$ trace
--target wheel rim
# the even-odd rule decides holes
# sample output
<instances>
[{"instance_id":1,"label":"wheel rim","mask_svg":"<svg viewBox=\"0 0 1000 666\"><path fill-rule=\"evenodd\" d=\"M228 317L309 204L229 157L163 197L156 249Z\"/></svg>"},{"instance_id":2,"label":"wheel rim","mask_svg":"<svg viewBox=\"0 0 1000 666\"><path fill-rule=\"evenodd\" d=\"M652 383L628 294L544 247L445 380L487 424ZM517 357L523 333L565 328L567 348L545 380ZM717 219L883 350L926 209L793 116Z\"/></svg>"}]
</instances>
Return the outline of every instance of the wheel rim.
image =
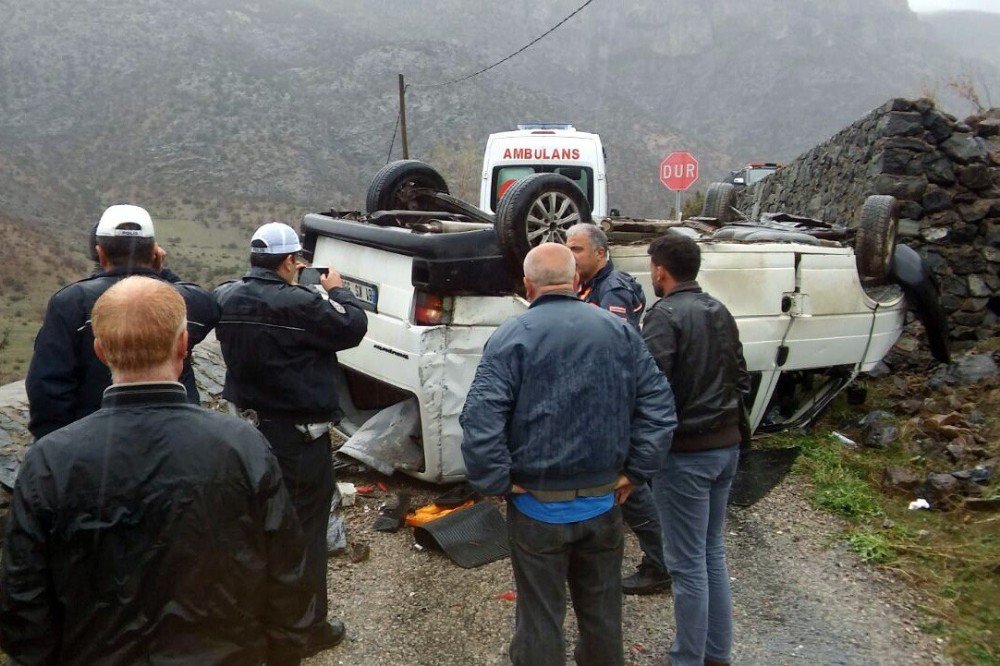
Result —
<instances>
[{"instance_id":1,"label":"wheel rim","mask_svg":"<svg viewBox=\"0 0 1000 666\"><path fill-rule=\"evenodd\" d=\"M529 245L533 247L545 242L554 242L565 244L566 240L566 231L572 226L581 221L580 210L576 203L569 195L559 192L550 191L542 194L534 200L528 210L526 221L526 232Z\"/></svg>"}]
</instances>

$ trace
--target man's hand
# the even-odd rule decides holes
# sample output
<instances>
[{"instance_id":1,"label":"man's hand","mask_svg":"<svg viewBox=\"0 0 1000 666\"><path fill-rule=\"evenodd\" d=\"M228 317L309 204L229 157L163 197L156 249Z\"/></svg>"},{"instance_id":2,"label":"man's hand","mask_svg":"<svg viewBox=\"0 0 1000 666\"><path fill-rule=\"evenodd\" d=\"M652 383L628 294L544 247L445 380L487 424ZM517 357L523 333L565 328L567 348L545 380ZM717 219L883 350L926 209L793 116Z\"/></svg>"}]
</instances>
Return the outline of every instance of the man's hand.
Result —
<instances>
[{"instance_id":1,"label":"man's hand","mask_svg":"<svg viewBox=\"0 0 1000 666\"><path fill-rule=\"evenodd\" d=\"M623 504L627 499L634 487L633 483L623 474L618 477L614 491L615 493L615 502L619 505Z\"/></svg>"},{"instance_id":2,"label":"man's hand","mask_svg":"<svg viewBox=\"0 0 1000 666\"><path fill-rule=\"evenodd\" d=\"M512 486L510 490L510 494L523 494L528 493L526 489L516 484L512 484Z\"/></svg>"},{"instance_id":3,"label":"man's hand","mask_svg":"<svg viewBox=\"0 0 1000 666\"><path fill-rule=\"evenodd\" d=\"M151 268L158 273L162 271L167 254L167 252L158 244L154 244Z\"/></svg>"},{"instance_id":4,"label":"man's hand","mask_svg":"<svg viewBox=\"0 0 1000 666\"><path fill-rule=\"evenodd\" d=\"M343 287L343 281L339 272L332 267L329 267L326 274L320 276L320 282L323 288L329 291L335 288Z\"/></svg>"}]
</instances>

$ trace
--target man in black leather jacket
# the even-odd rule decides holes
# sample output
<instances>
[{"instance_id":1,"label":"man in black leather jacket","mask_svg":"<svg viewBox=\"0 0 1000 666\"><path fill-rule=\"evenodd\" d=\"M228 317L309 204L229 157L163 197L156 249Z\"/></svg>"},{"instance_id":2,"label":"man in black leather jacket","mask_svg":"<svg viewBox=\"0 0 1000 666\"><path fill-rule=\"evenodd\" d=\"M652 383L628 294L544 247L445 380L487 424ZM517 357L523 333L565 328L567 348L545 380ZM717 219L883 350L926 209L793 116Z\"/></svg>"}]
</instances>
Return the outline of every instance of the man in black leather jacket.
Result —
<instances>
[{"instance_id":1,"label":"man in black leather jacket","mask_svg":"<svg viewBox=\"0 0 1000 666\"><path fill-rule=\"evenodd\" d=\"M26 379L30 414L29 429L37 439L97 410L101 405L102 393L111 383L110 371L94 354L90 314L92 306L104 292L119 281L131 275L154 277L173 284L186 302L190 349L201 342L213 328L218 318L218 309L211 295L194 283L185 282L162 264L167 253L155 242L152 220L146 210L134 205L113 205L106 210L94 230L95 248L101 270L56 292L49 301L44 321L35 339L34 351ZM197 405L200 401L189 357L185 362L180 380L186 389L189 401Z\"/></svg>"},{"instance_id":2,"label":"man in black leather jacket","mask_svg":"<svg viewBox=\"0 0 1000 666\"><path fill-rule=\"evenodd\" d=\"M677 632L669 655L673 666L716 666L729 663L732 638L732 602L724 551L723 528L729 491L735 475L742 436L740 428L741 402L750 387L736 322L724 305L701 290L696 280L700 267L700 250L695 240L670 232L650 243L650 271L655 293L662 298L651 307L644 321L642 334L656 362L672 385L677 405L678 426L662 471L654 477L652 485L663 529L666 560L672 579Z\"/></svg>"},{"instance_id":3,"label":"man in black leather jacket","mask_svg":"<svg viewBox=\"0 0 1000 666\"><path fill-rule=\"evenodd\" d=\"M327 557L326 534L335 485L331 459L330 426L341 418L335 379L338 370L336 352L357 346L367 332L367 315L332 266L321 279L321 289L294 284L301 264L296 257L301 248L296 232L290 226L276 222L260 226L251 240L251 269L242 279L221 285L214 291L222 312L217 332L227 367L224 396L241 410L255 412L259 430L266 436L277 457L307 540L306 568L316 599L307 654L338 645L346 633L341 621L327 621Z\"/></svg>"},{"instance_id":4,"label":"man in black leather jacket","mask_svg":"<svg viewBox=\"0 0 1000 666\"><path fill-rule=\"evenodd\" d=\"M92 317L99 357L110 365L114 384L104 392L102 409L38 440L26 453L11 501L0 572L0 646L17 664L135 664L139 663L240 664L297 664L307 639L313 593L302 576L303 536L275 460L263 436L242 420L189 404L186 389L177 380L188 352L184 301L168 283L147 277L129 277L109 288L94 305Z\"/></svg>"}]
</instances>

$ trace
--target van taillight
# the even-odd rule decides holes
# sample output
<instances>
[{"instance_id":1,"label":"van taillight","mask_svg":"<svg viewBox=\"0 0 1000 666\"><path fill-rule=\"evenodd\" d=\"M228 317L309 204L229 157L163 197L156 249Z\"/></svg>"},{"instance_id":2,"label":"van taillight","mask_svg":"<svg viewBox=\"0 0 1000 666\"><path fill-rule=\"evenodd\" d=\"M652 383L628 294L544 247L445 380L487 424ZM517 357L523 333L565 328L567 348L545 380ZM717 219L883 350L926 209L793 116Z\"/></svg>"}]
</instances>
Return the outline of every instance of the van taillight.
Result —
<instances>
[{"instance_id":1,"label":"van taillight","mask_svg":"<svg viewBox=\"0 0 1000 666\"><path fill-rule=\"evenodd\" d=\"M432 326L447 324L451 322L451 299L435 294L417 290L414 313L414 320L417 325Z\"/></svg>"}]
</instances>

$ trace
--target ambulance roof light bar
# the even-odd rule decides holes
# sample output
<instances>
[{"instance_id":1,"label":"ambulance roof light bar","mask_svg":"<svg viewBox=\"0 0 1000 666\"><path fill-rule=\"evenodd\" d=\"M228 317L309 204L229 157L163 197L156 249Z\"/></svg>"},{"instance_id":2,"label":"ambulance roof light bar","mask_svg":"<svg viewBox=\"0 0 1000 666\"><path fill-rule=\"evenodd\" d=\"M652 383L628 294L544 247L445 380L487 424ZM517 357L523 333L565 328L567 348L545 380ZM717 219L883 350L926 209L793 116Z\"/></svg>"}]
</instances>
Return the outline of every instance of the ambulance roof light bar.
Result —
<instances>
[{"instance_id":1,"label":"ambulance roof light bar","mask_svg":"<svg viewBox=\"0 0 1000 666\"><path fill-rule=\"evenodd\" d=\"M527 121L529 122L518 123L517 128L519 130L564 130L575 131L575 127L571 123L557 122L549 122Z\"/></svg>"}]
</instances>

